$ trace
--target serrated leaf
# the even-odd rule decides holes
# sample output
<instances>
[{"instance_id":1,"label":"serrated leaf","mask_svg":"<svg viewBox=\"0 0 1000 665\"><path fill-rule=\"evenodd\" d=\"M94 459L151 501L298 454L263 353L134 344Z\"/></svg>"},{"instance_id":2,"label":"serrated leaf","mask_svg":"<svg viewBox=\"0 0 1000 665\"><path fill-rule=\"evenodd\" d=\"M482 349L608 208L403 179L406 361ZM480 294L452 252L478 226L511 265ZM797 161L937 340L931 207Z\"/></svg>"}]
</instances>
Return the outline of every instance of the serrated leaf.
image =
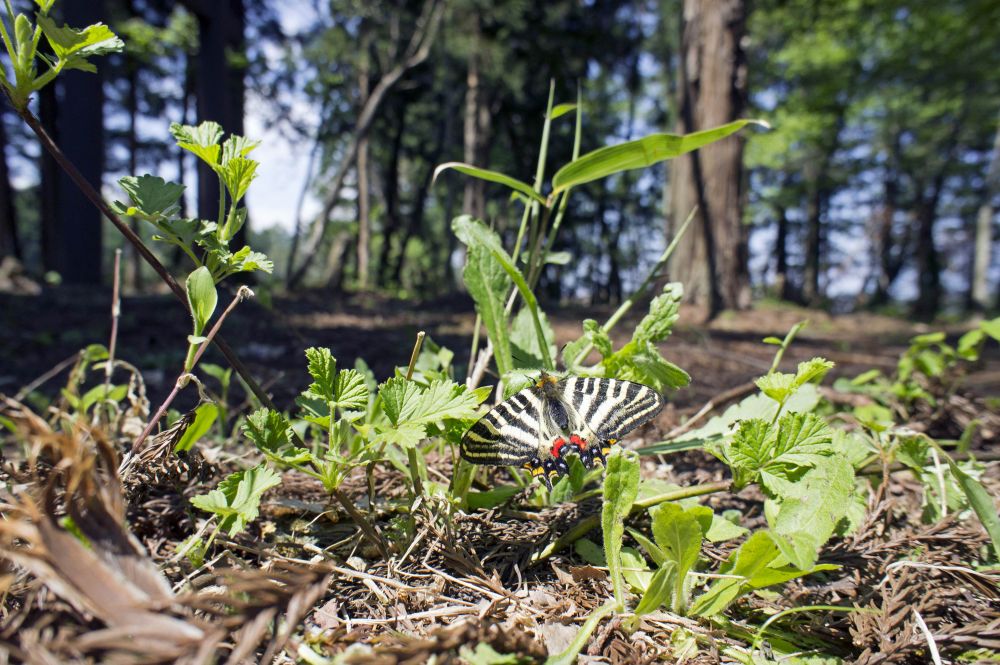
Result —
<instances>
[{"instance_id":1,"label":"serrated leaf","mask_svg":"<svg viewBox=\"0 0 1000 665\"><path fill-rule=\"evenodd\" d=\"M793 393L795 386L795 375L777 372L774 372L758 378L755 382L758 388L766 395L777 402L782 403Z\"/></svg>"},{"instance_id":2,"label":"serrated leaf","mask_svg":"<svg viewBox=\"0 0 1000 665\"><path fill-rule=\"evenodd\" d=\"M174 215L179 209L178 203L182 196L185 189L184 185L169 182L159 177L147 174L139 177L131 176L123 177L118 181L123 190L127 193L134 207L125 208L124 214L132 216L139 215L146 219L158 219Z\"/></svg>"},{"instance_id":3,"label":"serrated leaf","mask_svg":"<svg viewBox=\"0 0 1000 665\"><path fill-rule=\"evenodd\" d=\"M403 422L398 425L381 429L372 440L372 444L389 444L405 448L414 448L427 436L425 425L411 422Z\"/></svg>"},{"instance_id":4,"label":"serrated leaf","mask_svg":"<svg viewBox=\"0 0 1000 665\"><path fill-rule=\"evenodd\" d=\"M290 465L303 464L312 460L311 451L292 445L289 436L290 424L284 416L276 411L268 409L259 409L248 416L243 426L243 432L265 456L275 461Z\"/></svg>"},{"instance_id":5,"label":"serrated leaf","mask_svg":"<svg viewBox=\"0 0 1000 665\"><path fill-rule=\"evenodd\" d=\"M394 377L389 379L379 387L379 396L381 397L383 410L391 423L396 425L403 420L402 414L407 403L411 403L419 392L419 386L403 377Z\"/></svg>"},{"instance_id":6,"label":"serrated leaf","mask_svg":"<svg viewBox=\"0 0 1000 665\"><path fill-rule=\"evenodd\" d=\"M793 494L783 498L777 515L772 524L775 533L782 538L775 540L787 559L801 571L814 566L820 549L833 534L839 522L847 513L854 490L854 475L852 466L842 457L829 457L820 465L806 472L804 476L791 486Z\"/></svg>"},{"instance_id":7,"label":"serrated leaf","mask_svg":"<svg viewBox=\"0 0 1000 665\"><path fill-rule=\"evenodd\" d=\"M427 389L419 392L416 397L403 407L400 418L409 422L429 424L439 422L445 419L474 419L478 416L477 409L479 402L476 396L464 386L449 380L438 380L431 383Z\"/></svg>"},{"instance_id":8,"label":"serrated leaf","mask_svg":"<svg viewBox=\"0 0 1000 665\"><path fill-rule=\"evenodd\" d=\"M96 71L96 67L88 62L88 58L107 54L120 52L124 47L124 43L104 24L98 23L79 30L65 26L59 27L54 20L40 12L36 17L39 28L41 28L52 51L63 64L64 69L78 69L92 73Z\"/></svg>"},{"instance_id":9,"label":"serrated leaf","mask_svg":"<svg viewBox=\"0 0 1000 665\"><path fill-rule=\"evenodd\" d=\"M358 411L362 412L368 407L369 393L363 374L353 369L347 369L338 371L333 388L334 397L333 402L334 407L344 411Z\"/></svg>"},{"instance_id":10,"label":"serrated leaf","mask_svg":"<svg viewBox=\"0 0 1000 665\"><path fill-rule=\"evenodd\" d=\"M265 254L251 250L250 246L245 246L225 259L226 263L226 269L228 273L261 271L270 274L273 272L273 263Z\"/></svg>"},{"instance_id":11,"label":"serrated leaf","mask_svg":"<svg viewBox=\"0 0 1000 665\"><path fill-rule=\"evenodd\" d=\"M793 385L794 389L800 387L806 383L817 382L836 364L821 357L815 357L807 361L799 362Z\"/></svg>"},{"instance_id":12,"label":"serrated leaf","mask_svg":"<svg viewBox=\"0 0 1000 665\"><path fill-rule=\"evenodd\" d=\"M217 168L221 151L219 144L223 134L223 129L218 123L211 121L205 121L196 126L174 123L170 124L170 131L179 147L192 153L214 168Z\"/></svg>"},{"instance_id":13,"label":"serrated leaf","mask_svg":"<svg viewBox=\"0 0 1000 665\"><path fill-rule=\"evenodd\" d=\"M307 369L313 381L305 392L329 402L335 400L336 361L329 348L311 347L305 350L307 361Z\"/></svg>"},{"instance_id":14,"label":"serrated leaf","mask_svg":"<svg viewBox=\"0 0 1000 665\"><path fill-rule=\"evenodd\" d=\"M260 142L255 140L248 139L247 137L233 134L222 143L221 165L225 166L232 160L236 158L246 157L252 151L259 146Z\"/></svg>"},{"instance_id":15,"label":"serrated leaf","mask_svg":"<svg viewBox=\"0 0 1000 665\"><path fill-rule=\"evenodd\" d=\"M259 165L258 161L242 157L234 157L222 166L220 171L222 179L229 193L234 206L244 197L250 185L257 176L256 172Z\"/></svg>"},{"instance_id":16,"label":"serrated leaf","mask_svg":"<svg viewBox=\"0 0 1000 665\"><path fill-rule=\"evenodd\" d=\"M814 466L832 454L832 433L824 421L813 414L787 413L773 426L759 418L745 420L740 423L729 446L722 448L722 453L733 471L735 484L740 487L759 479L772 493L780 493L780 480L788 478L790 472L797 468Z\"/></svg>"},{"instance_id":17,"label":"serrated leaf","mask_svg":"<svg viewBox=\"0 0 1000 665\"><path fill-rule=\"evenodd\" d=\"M218 296L213 277L207 267L203 266L191 272L185 282L187 297L194 323L194 336L199 336L203 333L217 306Z\"/></svg>"},{"instance_id":18,"label":"serrated leaf","mask_svg":"<svg viewBox=\"0 0 1000 665\"><path fill-rule=\"evenodd\" d=\"M675 282L664 285L662 292L651 300L648 312L637 326L633 335L633 340L640 342L659 342L669 336L675 323L679 317L680 304L683 297L683 285Z\"/></svg>"},{"instance_id":19,"label":"serrated leaf","mask_svg":"<svg viewBox=\"0 0 1000 665\"><path fill-rule=\"evenodd\" d=\"M192 497L191 502L195 507L218 516L220 528L226 530L231 537L243 531L246 524L257 518L261 498L264 492L281 483L281 477L263 463L261 465L231 474L219 484L219 488L205 494Z\"/></svg>"}]
</instances>

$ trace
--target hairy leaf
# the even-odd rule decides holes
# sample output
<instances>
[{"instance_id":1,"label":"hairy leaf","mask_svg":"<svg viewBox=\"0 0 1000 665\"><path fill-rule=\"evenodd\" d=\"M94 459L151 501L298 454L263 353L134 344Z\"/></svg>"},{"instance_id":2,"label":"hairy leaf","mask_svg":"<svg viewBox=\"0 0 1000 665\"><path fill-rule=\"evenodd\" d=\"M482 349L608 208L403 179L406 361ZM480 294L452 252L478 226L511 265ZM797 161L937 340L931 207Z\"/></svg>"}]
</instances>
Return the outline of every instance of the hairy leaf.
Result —
<instances>
[{"instance_id":1,"label":"hairy leaf","mask_svg":"<svg viewBox=\"0 0 1000 665\"><path fill-rule=\"evenodd\" d=\"M281 483L281 477L262 463L261 465L231 474L219 484L218 488L205 494L192 497L191 504L204 511L213 513L218 516L220 527L233 536L243 531L246 525L257 517L261 498L264 492Z\"/></svg>"},{"instance_id":2,"label":"hairy leaf","mask_svg":"<svg viewBox=\"0 0 1000 665\"><path fill-rule=\"evenodd\" d=\"M639 464L636 456L618 447L608 458L607 472L603 490L603 501L601 523L604 536L604 549L616 601L620 607L624 607L624 591L622 587L621 560L620 555L624 533L624 522L638 493L639 477Z\"/></svg>"}]
</instances>

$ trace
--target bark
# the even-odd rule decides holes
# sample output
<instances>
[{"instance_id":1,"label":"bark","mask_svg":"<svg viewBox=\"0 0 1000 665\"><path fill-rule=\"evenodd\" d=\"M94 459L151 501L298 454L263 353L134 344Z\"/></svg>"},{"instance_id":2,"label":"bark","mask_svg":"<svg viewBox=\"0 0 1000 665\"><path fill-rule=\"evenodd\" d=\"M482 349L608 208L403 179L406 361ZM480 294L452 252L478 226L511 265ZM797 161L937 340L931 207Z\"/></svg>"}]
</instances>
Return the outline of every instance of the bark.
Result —
<instances>
[{"instance_id":1,"label":"bark","mask_svg":"<svg viewBox=\"0 0 1000 665\"><path fill-rule=\"evenodd\" d=\"M228 52L242 53L245 48L245 8L242 0L218 0L214 2L189 2L188 4L197 15L199 27L199 44L196 73L197 123L209 120L218 122L227 134L244 134L245 81L243 69L235 69L229 65ZM217 219L220 197L220 184L217 176L208 165L198 159L198 213L200 218L210 220ZM233 239L233 246L238 248L246 244L246 232L249 222Z\"/></svg>"},{"instance_id":2,"label":"bark","mask_svg":"<svg viewBox=\"0 0 1000 665\"><path fill-rule=\"evenodd\" d=\"M23 262L23 255L19 237L16 212L14 204L14 193L11 185L6 153L6 149L8 141L3 116L6 110L6 105L0 112L0 258L7 256L12 256Z\"/></svg>"},{"instance_id":3,"label":"bark","mask_svg":"<svg viewBox=\"0 0 1000 665\"><path fill-rule=\"evenodd\" d=\"M682 280L690 301L708 305L710 317L725 308L742 308L749 305L749 275L747 261L747 231L742 222L742 159L743 143L739 137L733 136L673 161L671 165L671 221L678 225L697 204L699 220L681 242L671 266L672 278ZM684 0L681 25L680 104L680 130L687 133L723 124L739 118L746 104L746 61L741 42L745 33L746 10L743 0Z\"/></svg>"},{"instance_id":4,"label":"bark","mask_svg":"<svg viewBox=\"0 0 1000 665\"><path fill-rule=\"evenodd\" d=\"M67 173L59 169L54 179L52 228L47 240L47 270L54 270L61 275L63 283L77 285L95 285L101 282L102 250L102 216L75 185ZM100 191L104 165L103 78L100 67L97 74L74 70L64 72L57 82L62 95L53 108L58 143L66 157L76 165L87 182ZM70 25L89 25L108 20L103 2L65 3L64 20Z\"/></svg>"},{"instance_id":5,"label":"bark","mask_svg":"<svg viewBox=\"0 0 1000 665\"><path fill-rule=\"evenodd\" d=\"M463 159L467 163L479 166L486 166L492 119L481 74L482 55L474 48L468 55L465 104L463 122ZM465 178L462 211L478 219L485 219L486 211L485 182L477 178ZM474 34L479 35L479 15L474 18Z\"/></svg>"},{"instance_id":6,"label":"bark","mask_svg":"<svg viewBox=\"0 0 1000 665\"><path fill-rule=\"evenodd\" d=\"M972 269L970 283L970 307L980 311L985 311L991 306L988 279L988 272L992 250L992 235L995 212L992 201L1000 192L1000 124L998 124L993 150L985 181L982 201L977 211L973 248Z\"/></svg>"},{"instance_id":7,"label":"bark","mask_svg":"<svg viewBox=\"0 0 1000 665\"><path fill-rule=\"evenodd\" d=\"M369 272L370 238L369 138L367 132L359 142L356 164L357 178L357 194L358 224L357 255L358 288L365 291L368 287ZM367 37L362 40L362 56L358 79L359 91L362 107L366 103L370 93L370 71L367 53L369 42Z\"/></svg>"},{"instance_id":8,"label":"bark","mask_svg":"<svg viewBox=\"0 0 1000 665\"><path fill-rule=\"evenodd\" d=\"M58 262L57 257L58 228L56 218L56 205L58 193L59 167L55 160L48 151L42 150L39 163L40 179L38 208L39 208L41 262L43 271L56 271ZM57 83L44 87L39 93L39 121L51 138L59 145L59 139L56 111L57 102L56 95Z\"/></svg>"},{"instance_id":9,"label":"bark","mask_svg":"<svg viewBox=\"0 0 1000 665\"><path fill-rule=\"evenodd\" d=\"M899 240L894 235L895 217L899 207L900 184L897 169L900 146L900 135L897 131L890 143L890 152L883 184L883 192L884 203L876 221L875 236L873 240L879 271L874 292L868 305L875 307L888 303L891 288L903 268L912 239L911 225L907 225L907 231Z\"/></svg>"},{"instance_id":10,"label":"bark","mask_svg":"<svg viewBox=\"0 0 1000 665\"><path fill-rule=\"evenodd\" d=\"M820 177L813 167L806 170L813 172L808 175L811 184L806 206L806 219L805 260L803 283L803 299L808 305L816 306L821 297L820 282L823 237L822 230L822 217L824 205L824 195L819 181Z\"/></svg>"},{"instance_id":11,"label":"bark","mask_svg":"<svg viewBox=\"0 0 1000 665\"><path fill-rule=\"evenodd\" d=\"M919 292L913 307L913 316L920 320L931 320L940 308L942 292L940 280L940 259L934 236L934 227L937 216L937 206L939 198L940 181L929 196L921 199L915 211L917 226L917 233L915 255Z\"/></svg>"},{"instance_id":12,"label":"bark","mask_svg":"<svg viewBox=\"0 0 1000 665\"><path fill-rule=\"evenodd\" d=\"M402 152L402 139L405 132L407 107L403 104L397 106L397 112L388 161L382 174L382 187L385 206L385 222L383 230L383 239L378 258L378 268L381 285L387 285L390 278L389 258L392 251L393 239L397 237L403 228L403 222L400 206L399 166Z\"/></svg>"},{"instance_id":13,"label":"bark","mask_svg":"<svg viewBox=\"0 0 1000 665\"><path fill-rule=\"evenodd\" d=\"M334 209L339 201L340 193L349 171L355 164L360 141L366 136L387 94L408 71L424 62L429 55L441 21L444 5L436 0L427 0L417 27L401 60L385 73L374 87L368 100L359 113L354 129L331 181L321 212L313 224L303 250L302 262L291 272L287 280L287 286L291 288L301 283L315 259ZM294 255L288 261L294 261Z\"/></svg>"},{"instance_id":14,"label":"bark","mask_svg":"<svg viewBox=\"0 0 1000 665\"><path fill-rule=\"evenodd\" d=\"M794 288L789 279L788 272L788 252L787 252L789 221L787 214L787 208L783 205L776 205L777 231L775 246L776 268L775 267L777 293L780 300L795 300Z\"/></svg>"}]
</instances>

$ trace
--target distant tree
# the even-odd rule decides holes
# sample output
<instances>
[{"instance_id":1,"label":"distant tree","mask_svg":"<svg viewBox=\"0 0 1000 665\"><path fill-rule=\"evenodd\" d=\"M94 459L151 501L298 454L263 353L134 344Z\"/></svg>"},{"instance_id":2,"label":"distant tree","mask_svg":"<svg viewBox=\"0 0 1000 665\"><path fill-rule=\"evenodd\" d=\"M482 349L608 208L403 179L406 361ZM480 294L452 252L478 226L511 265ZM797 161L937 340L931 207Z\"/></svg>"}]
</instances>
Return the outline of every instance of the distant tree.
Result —
<instances>
[{"instance_id":1,"label":"distant tree","mask_svg":"<svg viewBox=\"0 0 1000 665\"><path fill-rule=\"evenodd\" d=\"M726 308L742 308L750 304L747 232L742 222L743 194L743 139L733 136L676 160L670 166L671 225L679 225L694 207L698 207L697 222L684 237L671 262L671 278L684 281L687 296L693 301L707 305L711 316ZM727 123L742 116L747 100L746 64L743 42L745 34L747 8L743 0L683 0L679 60L678 108L680 132L688 133Z\"/></svg>"},{"instance_id":2,"label":"distant tree","mask_svg":"<svg viewBox=\"0 0 1000 665\"><path fill-rule=\"evenodd\" d=\"M12 256L22 261L24 257L22 250L14 201L14 194L10 179L7 154L8 141L4 118L6 114L6 104L0 110L0 259L6 256Z\"/></svg>"}]
</instances>

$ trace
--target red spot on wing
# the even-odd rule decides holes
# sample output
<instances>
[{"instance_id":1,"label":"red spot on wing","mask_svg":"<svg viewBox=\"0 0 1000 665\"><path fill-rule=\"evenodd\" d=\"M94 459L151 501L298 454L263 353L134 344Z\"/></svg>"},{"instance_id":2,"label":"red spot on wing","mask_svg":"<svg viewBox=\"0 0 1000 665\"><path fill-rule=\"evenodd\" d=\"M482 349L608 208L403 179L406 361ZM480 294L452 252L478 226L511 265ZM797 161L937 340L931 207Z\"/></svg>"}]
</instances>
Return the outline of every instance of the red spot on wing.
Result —
<instances>
[{"instance_id":1,"label":"red spot on wing","mask_svg":"<svg viewBox=\"0 0 1000 665\"><path fill-rule=\"evenodd\" d=\"M581 452L586 450L587 446L586 441L577 434L572 434L570 438L570 443L577 445Z\"/></svg>"},{"instance_id":2,"label":"red spot on wing","mask_svg":"<svg viewBox=\"0 0 1000 665\"><path fill-rule=\"evenodd\" d=\"M560 437L554 441L552 446L551 453L553 457L560 457L560 452L563 446L567 445L566 440Z\"/></svg>"}]
</instances>

